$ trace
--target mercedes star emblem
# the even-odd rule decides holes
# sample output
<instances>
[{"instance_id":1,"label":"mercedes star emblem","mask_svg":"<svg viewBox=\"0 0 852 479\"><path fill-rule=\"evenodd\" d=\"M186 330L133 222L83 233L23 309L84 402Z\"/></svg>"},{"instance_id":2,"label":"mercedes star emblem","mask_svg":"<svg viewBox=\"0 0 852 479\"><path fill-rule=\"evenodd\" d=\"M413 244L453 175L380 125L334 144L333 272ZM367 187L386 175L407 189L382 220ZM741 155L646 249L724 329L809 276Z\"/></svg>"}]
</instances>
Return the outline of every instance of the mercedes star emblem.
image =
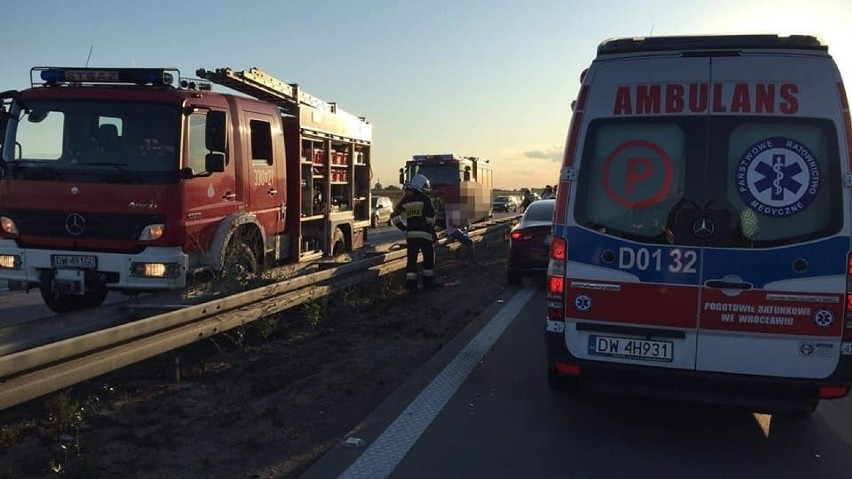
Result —
<instances>
[{"instance_id":1,"label":"mercedes star emblem","mask_svg":"<svg viewBox=\"0 0 852 479\"><path fill-rule=\"evenodd\" d=\"M715 230L715 226L713 222L709 218L703 217L696 220L693 224L692 229L695 236L699 238L704 239L708 238L714 234Z\"/></svg>"},{"instance_id":2,"label":"mercedes star emblem","mask_svg":"<svg viewBox=\"0 0 852 479\"><path fill-rule=\"evenodd\" d=\"M74 236L78 236L84 232L85 226L85 218L81 215L77 213L71 213L66 217L65 224L66 231L70 234Z\"/></svg>"}]
</instances>

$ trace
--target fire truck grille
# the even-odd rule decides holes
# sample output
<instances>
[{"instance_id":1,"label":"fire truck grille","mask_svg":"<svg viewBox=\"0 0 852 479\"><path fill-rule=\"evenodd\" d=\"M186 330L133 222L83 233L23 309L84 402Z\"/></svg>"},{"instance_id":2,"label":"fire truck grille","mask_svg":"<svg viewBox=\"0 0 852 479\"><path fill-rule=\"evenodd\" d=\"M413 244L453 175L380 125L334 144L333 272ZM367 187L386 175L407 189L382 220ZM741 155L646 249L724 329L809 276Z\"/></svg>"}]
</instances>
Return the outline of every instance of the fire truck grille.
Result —
<instances>
[{"instance_id":1,"label":"fire truck grille","mask_svg":"<svg viewBox=\"0 0 852 479\"><path fill-rule=\"evenodd\" d=\"M22 237L39 237L85 239L94 240L138 241L142 231L147 225L164 223L164 217L159 215L136 215L97 213L58 212L36 211L6 211L2 214L13 219Z\"/></svg>"}]
</instances>

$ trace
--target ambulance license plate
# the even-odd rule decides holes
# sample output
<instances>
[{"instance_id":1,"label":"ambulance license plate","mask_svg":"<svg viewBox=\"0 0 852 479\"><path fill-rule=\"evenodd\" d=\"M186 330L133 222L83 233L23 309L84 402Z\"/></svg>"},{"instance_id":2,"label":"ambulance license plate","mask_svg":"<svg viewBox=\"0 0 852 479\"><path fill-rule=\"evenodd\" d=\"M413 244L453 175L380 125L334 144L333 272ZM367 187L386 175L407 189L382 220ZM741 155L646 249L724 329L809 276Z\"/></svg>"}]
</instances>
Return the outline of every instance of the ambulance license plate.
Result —
<instances>
[{"instance_id":1,"label":"ambulance license plate","mask_svg":"<svg viewBox=\"0 0 852 479\"><path fill-rule=\"evenodd\" d=\"M51 255L51 264L53 268L66 269L97 269L97 256L77 255Z\"/></svg>"},{"instance_id":2,"label":"ambulance license plate","mask_svg":"<svg viewBox=\"0 0 852 479\"><path fill-rule=\"evenodd\" d=\"M661 341L619 337L591 335L589 338L589 355L663 362L671 362L673 359L673 352L674 344L669 341Z\"/></svg>"}]
</instances>

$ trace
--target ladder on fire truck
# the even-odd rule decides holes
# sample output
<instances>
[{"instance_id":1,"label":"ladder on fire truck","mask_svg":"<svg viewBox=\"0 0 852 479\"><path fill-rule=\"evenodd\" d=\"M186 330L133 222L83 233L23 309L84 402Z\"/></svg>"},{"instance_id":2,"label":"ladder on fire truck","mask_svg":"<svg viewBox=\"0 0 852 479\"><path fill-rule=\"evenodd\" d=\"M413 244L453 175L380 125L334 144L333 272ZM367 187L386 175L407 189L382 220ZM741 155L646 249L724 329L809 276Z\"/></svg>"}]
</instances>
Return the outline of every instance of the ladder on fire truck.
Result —
<instances>
[{"instance_id":1,"label":"ladder on fire truck","mask_svg":"<svg viewBox=\"0 0 852 479\"><path fill-rule=\"evenodd\" d=\"M210 71L203 69L197 69L196 74L201 78L243 93L255 98L275 104L284 109L289 113L294 113L299 106L306 105L326 112L336 112L336 105L322 100L300 90L298 84L288 84L256 68L242 71L237 71L230 68L219 68L214 71Z\"/></svg>"}]
</instances>

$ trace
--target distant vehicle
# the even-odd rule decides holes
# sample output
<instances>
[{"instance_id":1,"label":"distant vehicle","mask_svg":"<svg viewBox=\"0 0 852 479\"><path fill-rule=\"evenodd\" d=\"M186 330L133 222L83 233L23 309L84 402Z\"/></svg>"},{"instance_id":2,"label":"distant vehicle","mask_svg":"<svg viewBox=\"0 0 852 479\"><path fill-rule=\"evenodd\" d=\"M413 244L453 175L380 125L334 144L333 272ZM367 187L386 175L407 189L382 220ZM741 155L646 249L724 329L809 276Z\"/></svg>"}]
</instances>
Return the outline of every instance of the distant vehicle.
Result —
<instances>
[{"instance_id":1,"label":"distant vehicle","mask_svg":"<svg viewBox=\"0 0 852 479\"><path fill-rule=\"evenodd\" d=\"M492 205L492 211L497 212L516 212L519 204L514 197L508 196L499 196L494 199Z\"/></svg>"},{"instance_id":2,"label":"distant vehicle","mask_svg":"<svg viewBox=\"0 0 852 479\"><path fill-rule=\"evenodd\" d=\"M429 179L431 186L431 195L436 212L436 225L446 227L447 219L451 218L453 223L460 225L475 223L491 216L492 179L492 170L487 161L476 157L462 157L451 154L438 154L436 155L415 155L405 163L405 167L400 169L399 183L404 183L418 174L422 174Z\"/></svg>"},{"instance_id":3,"label":"distant vehicle","mask_svg":"<svg viewBox=\"0 0 852 479\"><path fill-rule=\"evenodd\" d=\"M371 203L371 227L375 228L382 224L391 224L391 213L393 209L392 201L389 197L383 196L373 196Z\"/></svg>"},{"instance_id":4,"label":"distant vehicle","mask_svg":"<svg viewBox=\"0 0 852 479\"><path fill-rule=\"evenodd\" d=\"M524 276L531 275L539 275L544 276L548 268L553 213L556 200L540 200L531 203L524 213L519 223L510 231L509 240L509 256L507 266L507 279L510 284L521 284Z\"/></svg>"}]
</instances>

